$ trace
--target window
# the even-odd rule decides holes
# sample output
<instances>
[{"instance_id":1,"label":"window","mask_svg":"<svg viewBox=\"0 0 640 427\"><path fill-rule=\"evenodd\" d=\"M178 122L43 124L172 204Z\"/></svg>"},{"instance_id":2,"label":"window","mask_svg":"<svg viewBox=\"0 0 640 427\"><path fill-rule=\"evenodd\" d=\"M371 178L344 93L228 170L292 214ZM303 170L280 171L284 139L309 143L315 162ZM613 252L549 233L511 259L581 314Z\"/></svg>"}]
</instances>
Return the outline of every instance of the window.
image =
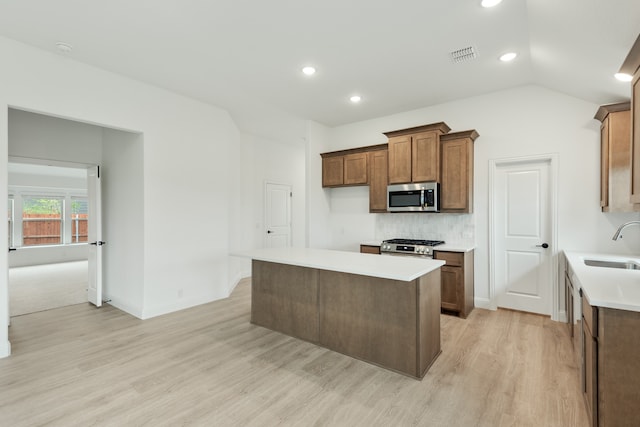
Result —
<instances>
[{"instance_id":1,"label":"window","mask_svg":"<svg viewBox=\"0 0 640 427\"><path fill-rule=\"evenodd\" d=\"M72 197L71 200L71 243L88 242L88 202L86 198Z\"/></svg>"},{"instance_id":2,"label":"window","mask_svg":"<svg viewBox=\"0 0 640 427\"><path fill-rule=\"evenodd\" d=\"M22 246L29 246L55 244L62 244L63 228L63 199L58 197L34 196L23 196L22 234L23 238Z\"/></svg>"}]
</instances>

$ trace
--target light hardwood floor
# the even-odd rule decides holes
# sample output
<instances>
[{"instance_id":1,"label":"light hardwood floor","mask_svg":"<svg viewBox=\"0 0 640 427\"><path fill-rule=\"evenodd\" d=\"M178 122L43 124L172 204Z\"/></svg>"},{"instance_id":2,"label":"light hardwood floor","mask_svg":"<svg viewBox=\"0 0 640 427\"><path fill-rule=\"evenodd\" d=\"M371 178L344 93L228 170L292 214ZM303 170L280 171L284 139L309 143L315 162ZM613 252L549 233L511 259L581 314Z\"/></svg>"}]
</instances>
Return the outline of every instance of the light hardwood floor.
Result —
<instances>
[{"instance_id":1,"label":"light hardwood floor","mask_svg":"<svg viewBox=\"0 0 640 427\"><path fill-rule=\"evenodd\" d=\"M143 321L107 305L100 309L84 304L16 317L10 329L13 356L0 360L0 426L15 426L278 426L587 426L586 412L579 390L579 371L564 326L539 316L501 310L493 312L476 308L466 320L442 315L442 353L421 382L249 323L250 283L244 280L228 299Z\"/></svg>"}]
</instances>

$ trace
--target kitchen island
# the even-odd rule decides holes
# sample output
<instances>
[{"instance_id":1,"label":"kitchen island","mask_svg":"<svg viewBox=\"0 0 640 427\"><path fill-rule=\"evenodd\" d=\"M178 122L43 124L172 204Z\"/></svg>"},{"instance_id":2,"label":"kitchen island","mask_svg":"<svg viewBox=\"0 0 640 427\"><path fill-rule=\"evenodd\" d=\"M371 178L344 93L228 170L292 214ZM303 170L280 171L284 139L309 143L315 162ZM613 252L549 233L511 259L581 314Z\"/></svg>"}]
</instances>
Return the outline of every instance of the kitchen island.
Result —
<instances>
[{"instance_id":1,"label":"kitchen island","mask_svg":"<svg viewBox=\"0 0 640 427\"><path fill-rule=\"evenodd\" d=\"M258 249L235 255L252 258L252 291L251 322L313 343L364 361L417 378L422 378L440 353L440 271L443 261L326 250L298 248L280 248L276 249Z\"/></svg>"}]
</instances>

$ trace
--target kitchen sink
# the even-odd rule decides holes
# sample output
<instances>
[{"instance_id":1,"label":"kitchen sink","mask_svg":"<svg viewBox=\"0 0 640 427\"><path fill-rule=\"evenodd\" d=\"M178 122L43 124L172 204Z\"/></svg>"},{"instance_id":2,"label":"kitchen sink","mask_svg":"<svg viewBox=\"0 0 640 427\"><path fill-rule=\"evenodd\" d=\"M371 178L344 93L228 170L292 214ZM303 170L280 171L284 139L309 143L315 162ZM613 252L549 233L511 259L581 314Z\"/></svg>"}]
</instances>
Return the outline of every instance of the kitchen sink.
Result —
<instances>
[{"instance_id":1,"label":"kitchen sink","mask_svg":"<svg viewBox=\"0 0 640 427\"><path fill-rule=\"evenodd\" d=\"M588 259L584 259L585 265L589 266L600 267L613 268L635 270L640 270L640 263L633 261L618 261L604 260Z\"/></svg>"}]
</instances>

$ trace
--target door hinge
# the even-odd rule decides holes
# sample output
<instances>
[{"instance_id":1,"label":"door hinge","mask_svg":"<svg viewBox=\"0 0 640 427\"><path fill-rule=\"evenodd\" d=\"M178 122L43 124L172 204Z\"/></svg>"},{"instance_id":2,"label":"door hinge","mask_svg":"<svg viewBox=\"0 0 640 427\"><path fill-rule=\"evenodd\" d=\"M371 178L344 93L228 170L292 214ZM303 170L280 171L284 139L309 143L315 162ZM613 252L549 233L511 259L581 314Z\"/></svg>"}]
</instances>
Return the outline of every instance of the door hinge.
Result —
<instances>
[{"instance_id":1,"label":"door hinge","mask_svg":"<svg viewBox=\"0 0 640 427\"><path fill-rule=\"evenodd\" d=\"M290 192L290 197L292 197L292 192Z\"/></svg>"}]
</instances>

